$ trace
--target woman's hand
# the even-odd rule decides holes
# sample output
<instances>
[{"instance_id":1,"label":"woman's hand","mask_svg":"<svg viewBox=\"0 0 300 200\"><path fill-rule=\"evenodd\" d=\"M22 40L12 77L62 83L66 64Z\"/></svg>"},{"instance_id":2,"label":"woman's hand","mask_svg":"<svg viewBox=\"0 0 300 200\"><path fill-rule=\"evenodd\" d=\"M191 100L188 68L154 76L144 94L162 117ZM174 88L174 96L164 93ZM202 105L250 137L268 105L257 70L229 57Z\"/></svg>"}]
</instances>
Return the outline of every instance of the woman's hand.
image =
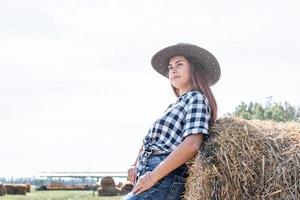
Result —
<instances>
[{"instance_id":1,"label":"woman's hand","mask_svg":"<svg viewBox=\"0 0 300 200\"><path fill-rule=\"evenodd\" d=\"M147 190L152 187L152 186L156 184L156 181L154 180L153 173L151 171L147 171L146 173L137 180L137 182L132 191L133 194L137 195Z\"/></svg>"},{"instance_id":2,"label":"woman's hand","mask_svg":"<svg viewBox=\"0 0 300 200\"><path fill-rule=\"evenodd\" d=\"M131 183L135 184L136 178L136 174L135 173L136 169L136 165L131 165L129 169L128 170L128 178Z\"/></svg>"}]
</instances>

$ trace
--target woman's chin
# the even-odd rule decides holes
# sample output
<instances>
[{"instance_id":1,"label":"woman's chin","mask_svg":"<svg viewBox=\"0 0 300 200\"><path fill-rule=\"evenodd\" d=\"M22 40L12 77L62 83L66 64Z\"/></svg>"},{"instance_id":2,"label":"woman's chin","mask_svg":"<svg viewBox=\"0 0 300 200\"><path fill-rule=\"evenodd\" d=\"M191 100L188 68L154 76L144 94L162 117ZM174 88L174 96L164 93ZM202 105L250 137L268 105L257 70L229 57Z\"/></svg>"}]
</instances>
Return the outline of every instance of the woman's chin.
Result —
<instances>
[{"instance_id":1,"label":"woman's chin","mask_svg":"<svg viewBox=\"0 0 300 200\"><path fill-rule=\"evenodd\" d=\"M176 88L180 88L181 84L175 81L173 83L172 81L172 86L174 86Z\"/></svg>"},{"instance_id":2,"label":"woman's chin","mask_svg":"<svg viewBox=\"0 0 300 200\"><path fill-rule=\"evenodd\" d=\"M179 88L178 85L173 84L171 85L177 89Z\"/></svg>"}]
</instances>

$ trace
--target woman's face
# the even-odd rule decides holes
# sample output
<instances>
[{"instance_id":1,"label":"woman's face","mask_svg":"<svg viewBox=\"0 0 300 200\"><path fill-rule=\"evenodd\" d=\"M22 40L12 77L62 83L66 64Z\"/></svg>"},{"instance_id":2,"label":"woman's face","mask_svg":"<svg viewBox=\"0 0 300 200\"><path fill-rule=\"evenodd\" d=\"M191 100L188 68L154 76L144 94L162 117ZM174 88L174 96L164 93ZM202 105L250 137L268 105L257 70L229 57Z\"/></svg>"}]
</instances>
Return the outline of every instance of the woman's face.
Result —
<instances>
[{"instance_id":1,"label":"woman's face","mask_svg":"<svg viewBox=\"0 0 300 200\"><path fill-rule=\"evenodd\" d=\"M175 56L170 59L168 68L169 70L169 81L170 79L172 85L179 90L181 94L191 90L192 89L191 76L190 70L191 70L190 64L186 58L182 56Z\"/></svg>"}]
</instances>

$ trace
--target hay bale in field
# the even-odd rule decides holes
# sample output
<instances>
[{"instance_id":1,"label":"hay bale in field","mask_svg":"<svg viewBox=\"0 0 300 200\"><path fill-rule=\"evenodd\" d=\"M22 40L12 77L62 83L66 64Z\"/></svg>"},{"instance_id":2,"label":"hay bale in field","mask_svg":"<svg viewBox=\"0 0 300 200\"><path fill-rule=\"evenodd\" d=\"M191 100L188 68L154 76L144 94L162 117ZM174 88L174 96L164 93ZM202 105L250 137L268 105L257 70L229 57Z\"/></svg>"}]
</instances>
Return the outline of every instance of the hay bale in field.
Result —
<instances>
[{"instance_id":1,"label":"hay bale in field","mask_svg":"<svg viewBox=\"0 0 300 200\"><path fill-rule=\"evenodd\" d=\"M6 190L7 194L16 194L17 189L15 185L13 184L6 184L4 185Z\"/></svg>"},{"instance_id":2,"label":"hay bale in field","mask_svg":"<svg viewBox=\"0 0 300 200\"><path fill-rule=\"evenodd\" d=\"M26 192L29 193L32 191L32 186L30 184L26 184L27 188Z\"/></svg>"},{"instance_id":3,"label":"hay bale in field","mask_svg":"<svg viewBox=\"0 0 300 200\"><path fill-rule=\"evenodd\" d=\"M127 181L121 186L119 194L122 195L129 194L127 193L131 192L134 186L130 181Z\"/></svg>"},{"instance_id":4,"label":"hay bale in field","mask_svg":"<svg viewBox=\"0 0 300 200\"><path fill-rule=\"evenodd\" d=\"M110 176L106 176L102 178L100 184L101 187L107 187L107 186L111 187L115 187L116 186L115 183L114 179Z\"/></svg>"},{"instance_id":5,"label":"hay bale in field","mask_svg":"<svg viewBox=\"0 0 300 200\"><path fill-rule=\"evenodd\" d=\"M118 193L118 189L117 191L116 185L112 177L110 176L105 176L107 177L103 177L100 184L101 186L97 189L98 193L98 196L116 196Z\"/></svg>"},{"instance_id":6,"label":"hay bale in field","mask_svg":"<svg viewBox=\"0 0 300 200\"><path fill-rule=\"evenodd\" d=\"M113 187L108 187L104 188L100 187L96 190L98 191L98 196L117 196L118 192L117 188Z\"/></svg>"},{"instance_id":7,"label":"hay bale in field","mask_svg":"<svg viewBox=\"0 0 300 200\"><path fill-rule=\"evenodd\" d=\"M296 123L278 123L262 121L249 121L236 118L221 118L210 129L211 137L202 145L198 154L194 161L189 162L189 176L186 183L186 188L184 196L185 200L210 200L214 199L227 200L251 200L258 199L271 200L291 199L295 200L300 199L300 124Z\"/></svg>"},{"instance_id":8,"label":"hay bale in field","mask_svg":"<svg viewBox=\"0 0 300 200\"><path fill-rule=\"evenodd\" d=\"M2 184L0 184L0 196L2 196L6 194L6 189L4 185Z\"/></svg>"},{"instance_id":9,"label":"hay bale in field","mask_svg":"<svg viewBox=\"0 0 300 200\"><path fill-rule=\"evenodd\" d=\"M117 188L121 188L123 184L124 183L120 182L116 185Z\"/></svg>"},{"instance_id":10,"label":"hay bale in field","mask_svg":"<svg viewBox=\"0 0 300 200\"><path fill-rule=\"evenodd\" d=\"M16 194L21 195L26 195L26 191L28 190L28 186L25 184L19 184L15 185L16 187Z\"/></svg>"}]
</instances>

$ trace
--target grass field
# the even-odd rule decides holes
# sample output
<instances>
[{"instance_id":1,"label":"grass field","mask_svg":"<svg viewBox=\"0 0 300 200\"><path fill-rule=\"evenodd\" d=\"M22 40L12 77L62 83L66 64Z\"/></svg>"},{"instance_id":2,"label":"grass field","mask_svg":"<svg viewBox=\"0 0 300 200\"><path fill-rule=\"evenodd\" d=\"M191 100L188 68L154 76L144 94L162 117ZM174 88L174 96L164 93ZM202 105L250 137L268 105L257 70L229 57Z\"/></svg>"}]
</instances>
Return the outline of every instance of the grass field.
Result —
<instances>
[{"instance_id":1,"label":"grass field","mask_svg":"<svg viewBox=\"0 0 300 200\"><path fill-rule=\"evenodd\" d=\"M0 200L120 200L122 196L110 197L98 197L96 192L95 191L95 196L93 196L93 191L34 191L36 192L28 193L25 195L10 195L0 196Z\"/></svg>"}]
</instances>

